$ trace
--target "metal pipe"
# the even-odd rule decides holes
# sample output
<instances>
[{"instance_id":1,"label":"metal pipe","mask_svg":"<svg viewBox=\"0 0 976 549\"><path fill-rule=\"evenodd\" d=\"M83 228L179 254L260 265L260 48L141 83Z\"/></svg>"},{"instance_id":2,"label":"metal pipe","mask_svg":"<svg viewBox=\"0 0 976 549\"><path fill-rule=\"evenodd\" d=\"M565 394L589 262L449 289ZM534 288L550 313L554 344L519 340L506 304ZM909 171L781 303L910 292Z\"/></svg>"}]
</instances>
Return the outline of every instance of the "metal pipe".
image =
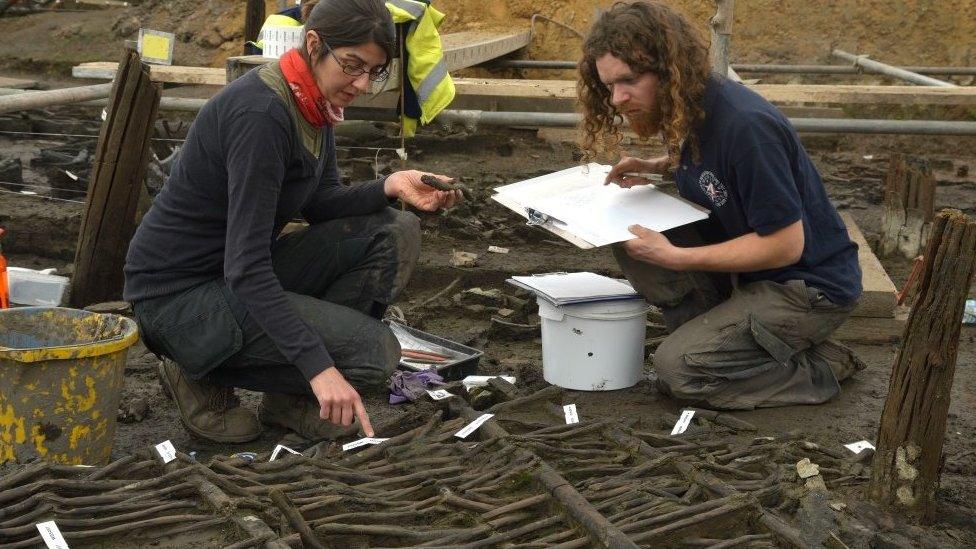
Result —
<instances>
[{"instance_id":1,"label":"metal pipe","mask_svg":"<svg viewBox=\"0 0 976 549\"><path fill-rule=\"evenodd\" d=\"M730 66L737 72L744 73L790 74L826 74L851 75L864 73L860 68L846 65L824 65L802 64L796 65L774 64L756 64L734 63ZM526 69L575 69L578 65L577 61L561 60L532 60L510 59L492 61L482 66L489 68ZM976 76L976 67L924 66L903 66L902 69L923 75L964 76Z\"/></svg>"},{"instance_id":2,"label":"metal pipe","mask_svg":"<svg viewBox=\"0 0 976 549\"><path fill-rule=\"evenodd\" d=\"M839 49L834 49L831 54L836 57L850 62L869 71L883 74L925 86L948 87L958 87L954 84L936 79L876 61L870 59L865 55L855 55Z\"/></svg>"},{"instance_id":3,"label":"metal pipe","mask_svg":"<svg viewBox=\"0 0 976 549\"><path fill-rule=\"evenodd\" d=\"M925 135L949 135L976 136L976 122L924 120L847 119L791 118L790 122L798 132L811 133L894 134ZM465 110L444 110L436 117L435 123L451 125L455 124L473 128L480 126L529 126L552 127L577 127L582 120L578 113L555 113ZM399 118L395 110L363 107L350 107L345 110L345 119L366 121L397 122ZM207 99L162 97L159 110L197 112L206 103ZM11 92L17 95L32 95L39 92L0 89L0 96ZM103 106L107 104L106 99L80 103L86 106Z\"/></svg>"},{"instance_id":4,"label":"metal pipe","mask_svg":"<svg viewBox=\"0 0 976 549\"><path fill-rule=\"evenodd\" d=\"M51 106L83 102L95 99L107 98L111 92L113 83L92 85L44 91L32 91L28 93L22 93L0 96L0 113L4 113Z\"/></svg>"},{"instance_id":5,"label":"metal pipe","mask_svg":"<svg viewBox=\"0 0 976 549\"><path fill-rule=\"evenodd\" d=\"M790 122L798 132L813 133L903 134L930 135L976 135L976 122L921 120L847 119L792 118ZM577 127L582 120L578 113L554 113L446 110L436 117L434 122L444 124L456 124L472 127L480 125L491 126L520 126ZM395 111L385 109L351 108L346 110L346 118L352 120L384 121L395 122L397 119Z\"/></svg>"},{"instance_id":6,"label":"metal pipe","mask_svg":"<svg viewBox=\"0 0 976 549\"><path fill-rule=\"evenodd\" d=\"M159 109L164 110L175 111L198 112L208 99L191 98L165 97L161 99ZM0 88L0 100L6 96L31 95L35 95L43 92L36 90L9 88ZM84 100L76 103L80 106L103 107L108 105L108 100L107 95L100 99ZM111 86L111 84L103 84L106 86Z\"/></svg>"},{"instance_id":7,"label":"metal pipe","mask_svg":"<svg viewBox=\"0 0 976 549\"><path fill-rule=\"evenodd\" d=\"M864 134L898 134L921 135L947 135L976 136L976 122L925 120L848 119L791 118L790 122L799 133L841 133Z\"/></svg>"}]
</instances>

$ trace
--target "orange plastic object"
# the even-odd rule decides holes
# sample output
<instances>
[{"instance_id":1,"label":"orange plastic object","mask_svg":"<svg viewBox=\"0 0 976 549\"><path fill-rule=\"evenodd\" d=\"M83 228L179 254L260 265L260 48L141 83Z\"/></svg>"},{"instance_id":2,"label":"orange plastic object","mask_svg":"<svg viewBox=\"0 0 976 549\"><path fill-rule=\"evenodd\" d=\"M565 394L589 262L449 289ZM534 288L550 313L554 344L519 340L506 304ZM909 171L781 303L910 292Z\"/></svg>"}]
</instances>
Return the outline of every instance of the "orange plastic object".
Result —
<instances>
[{"instance_id":1,"label":"orange plastic object","mask_svg":"<svg viewBox=\"0 0 976 549\"><path fill-rule=\"evenodd\" d=\"M9 288L7 272L7 262L2 253L2 241L0 244L0 309L6 309L10 307L9 294ZM1 242L6 231L2 228L0 228L0 240Z\"/></svg>"}]
</instances>

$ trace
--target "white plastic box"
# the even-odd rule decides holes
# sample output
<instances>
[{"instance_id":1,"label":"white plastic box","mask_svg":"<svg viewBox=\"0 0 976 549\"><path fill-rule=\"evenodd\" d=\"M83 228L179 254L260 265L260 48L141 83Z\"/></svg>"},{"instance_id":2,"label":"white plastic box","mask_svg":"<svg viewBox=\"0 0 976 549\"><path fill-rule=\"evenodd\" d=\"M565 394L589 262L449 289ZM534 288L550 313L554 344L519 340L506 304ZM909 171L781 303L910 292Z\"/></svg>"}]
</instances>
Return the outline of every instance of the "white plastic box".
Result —
<instances>
[{"instance_id":1,"label":"white plastic box","mask_svg":"<svg viewBox=\"0 0 976 549\"><path fill-rule=\"evenodd\" d=\"M25 268L7 267L10 303L21 305L38 306L59 306L69 281L67 277L50 274L50 270L46 271L37 271Z\"/></svg>"}]
</instances>

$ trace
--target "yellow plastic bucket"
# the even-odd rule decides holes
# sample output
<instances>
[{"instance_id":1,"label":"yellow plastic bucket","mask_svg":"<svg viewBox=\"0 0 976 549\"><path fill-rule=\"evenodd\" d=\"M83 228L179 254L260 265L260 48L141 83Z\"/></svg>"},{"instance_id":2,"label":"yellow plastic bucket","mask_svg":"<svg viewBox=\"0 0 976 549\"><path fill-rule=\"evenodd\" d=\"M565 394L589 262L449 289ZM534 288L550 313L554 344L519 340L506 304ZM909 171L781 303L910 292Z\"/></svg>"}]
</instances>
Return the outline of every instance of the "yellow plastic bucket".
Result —
<instances>
[{"instance_id":1,"label":"yellow plastic bucket","mask_svg":"<svg viewBox=\"0 0 976 549\"><path fill-rule=\"evenodd\" d=\"M64 308L31 308L0 310L0 464L9 461L25 462L35 457L54 462L69 464L100 465L109 463L116 429L116 416L122 389L127 350L138 340L138 330L134 321L124 317Z\"/></svg>"}]
</instances>

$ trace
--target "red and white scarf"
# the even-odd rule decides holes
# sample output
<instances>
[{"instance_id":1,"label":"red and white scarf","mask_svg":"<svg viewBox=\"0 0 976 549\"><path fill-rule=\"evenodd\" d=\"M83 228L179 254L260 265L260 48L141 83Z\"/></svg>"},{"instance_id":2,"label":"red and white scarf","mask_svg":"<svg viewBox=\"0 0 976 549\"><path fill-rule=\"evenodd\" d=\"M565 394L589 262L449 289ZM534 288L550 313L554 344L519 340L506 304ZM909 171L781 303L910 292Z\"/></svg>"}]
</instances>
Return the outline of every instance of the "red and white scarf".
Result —
<instances>
[{"instance_id":1,"label":"red and white scarf","mask_svg":"<svg viewBox=\"0 0 976 549\"><path fill-rule=\"evenodd\" d=\"M315 80L313 74L298 49L291 49L280 58L280 67L303 117L316 128L321 128L325 125L333 126L344 119L343 108L334 106L325 99Z\"/></svg>"}]
</instances>

